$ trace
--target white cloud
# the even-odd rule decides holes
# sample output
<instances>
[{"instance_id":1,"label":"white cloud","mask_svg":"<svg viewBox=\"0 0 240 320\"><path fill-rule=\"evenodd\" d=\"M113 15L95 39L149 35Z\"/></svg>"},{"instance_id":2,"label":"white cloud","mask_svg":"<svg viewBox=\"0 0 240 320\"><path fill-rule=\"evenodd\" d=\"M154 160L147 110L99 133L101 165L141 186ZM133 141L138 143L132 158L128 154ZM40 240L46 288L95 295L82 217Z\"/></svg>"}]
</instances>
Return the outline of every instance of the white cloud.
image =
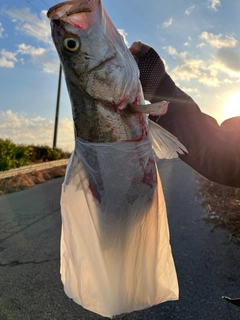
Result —
<instances>
[{"instance_id":1,"label":"white cloud","mask_svg":"<svg viewBox=\"0 0 240 320\"><path fill-rule=\"evenodd\" d=\"M51 57L48 51L44 48L36 48L30 45L27 45L23 43L19 45L18 44L18 48L17 53L20 54L25 55L29 55L31 58L32 63L43 66L42 67L44 72L49 73L58 73L59 67L59 61L55 56Z\"/></svg>"},{"instance_id":2,"label":"white cloud","mask_svg":"<svg viewBox=\"0 0 240 320\"><path fill-rule=\"evenodd\" d=\"M27 54L32 56L41 55L44 53L45 53L46 49L42 48L36 48L30 45L27 45L23 43L19 45L18 46L18 52L24 55L24 54L26 55Z\"/></svg>"},{"instance_id":3,"label":"white cloud","mask_svg":"<svg viewBox=\"0 0 240 320\"><path fill-rule=\"evenodd\" d=\"M205 46L206 46L206 44L202 42L203 43L200 43L195 47L200 48L201 48Z\"/></svg>"},{"instance_id":4,"label":"white cloud","mask_svg":"<svg viewBox=\"0 0 240 320\"><path fill-rule=\"evenodd\" d=\"M183 81L188 82L193 79L195 79L199 82L208 86L214 87L218 87L220 85L220 81L217 76L217 69L212 67L212 65L200 59L189 59L187 60L183 60L181 64L182 65L180 65L173 69L172 73L171 73L173 77L179 81Z\"/></svg>"},{"instance_id":5,"label":"white cloud","mask_svg":"<svg viewBox=\"0 0 240 320\"><path fill-rule=\"evenodd\" d=\"M45 119L41 117L37 117L33 118L29 117L26 113L14 113L11 109L6 111L0 111L0 138L4 139L9 138L14 142L18 144L24 144L45 145L52 146L54 126L54 121ZM74 147L74 142L73 121L69 119L65 118L60 118L59 121L58 133L57 142L57 146L63 149L71 152Z\"/></svg>"},{"instance_id":6,"label":"white cloud","mask_svg":"<svg viewBox=\"0 0 240 320\"><path fill-rule=\"evenodd\" d=\"M181 89L185 92L190 93L194 93L198 95L200 94L200 91L196 88L182 87Z\"/></svg>"},{"instance_id":7,"label":"white cloud","mask_svg":"<svg viewBox=\"0 0 240 320\"><path fill-rule=\"evenodd\" d=\"M0 23L0 38L4 37L3 36L4 29L1 22Z\"/></svg>"},{"instance_id":8,"label":"white cloud","mask_svg":"<svg viewBox=\"0 0 240 320\"><path fill-rule=\"evenodd\" d=\"M171 26L173 22L173 18L171 18L167 21L163 23L165 24L163 24L165 28L167 28Z\"/></svg>"},{"instance_id":9,"label":"white cloud","mask_svg":"<svg viewBox=\"0 0 240 320\"><path fill-rule=\"evenodd\" d=\"M230 80L226 78L227 79L223 79L223 82L227 84L230 83L231 84L235 82L232 80Z\"/></svg>"},{"instance_id":10,"label":"white cloud","mask_svg":"<svg viewBox=\"0 0 240 320\"><path fill-rule=\"evenodd\" d=\"M184 59L187 57L187 52L183 51L185 52L178 53L176 49L174 47L170 46L162 48L164 49L172 56L176 56L181 58Z\"/></svg>"},{"instance_id":11,"label":"white cloud","mask_svg":"<svg viewBox=\"0 0 240 320\"><path fill-rule=\"evenodd\" d=\"M37 14L32 14L29 8L23 8L21 9L10 9L12 10L6 9L5 8L4 13L10 17L16 25L16 29L17 31L32 37L50 45L52 45L50 27L49 20L46 15L47 11L43 10L43 12L42 10L39 17Z\"/></svg>"},{"instance_id":12,"label":"white cloud","mask_svg":"<svg viewBox=\"0 0 240 320\"><path fill-rule=\"evenodd\" d=\"M44 48L38 47L40 48L33 47L33 46L22 43L23 44L20 44L15 52L10 52L3 49L0 53L0 67L13 68L14 68L16 63L20 61L23 65L25 63L21 55L24 56L29 55L32 63L41 66L44 72L49 73L58 73L59 67L59 61L56 57L56 56L55 52L50 52Z\"/></svg>"},{"instance_id":13,"label":"white cloud","mask_svg":"<svg viewBox=\"0 0 240 320\"><path fill-rule=\"evenodd\" d=\"M32 63L42 67L42 71L49 73L57 73L59 68L59 60L57 56L56 50L54 46L51 38L51 34L49 20L46 15L46 11L42 11L39 16L36 14L31 13L29 8L24 8L20 9L4 9L4 13L12 19L16 26L16 31L29 36L33 37L39 41L43 42L44 47L39 47L37 48L25 43L18 44L16 52L8 52L8 56L6 53L6 50L2 50L0 57L0 67L14 68L17 62L24 64L25 62L21 56L29 55ZM0 26L0 33L1 31L1 24ZM18 56L18 59L15 57Z\"/></svg>"},{"instance_id":14,"label":"white cloud","mask_svg":"<svg viewBox=\"0 0 240 320\"><path fill-rule=\"evenodd\" d=\"M217 35L210 33L206 32L202 32L201 36L200 34L200 39L205 41L208 43L212 46L217 48L230 47L232 48L236 46L238 42L234 37L229 36L225 36L225 39L222 34Z\"/></svg>"},{"instance_id":15,"label":"white cloud","mask_svg":"<svg viewBox=\"0 0 240 320\"><path fill-rule=\"evenodd\" d=\"M185 12L186 15L190 15L193 10L194 10L196 6L194 5L192 5L192 6L188 8Z\"/></svg>"},{"instance_id":16,"label":"white cloud","mask_svg":"<svg viewBox=\"0 0 240 320\"><path fill-rule=\"evenodd\" d=\"M0 53L0 67L13 68L14 68L16 62L18 62L18 59L16 57L17 53L6 51L4 48Z\"/></svg>"},{"instance_id":17,"label":"white cloud","mask_svg":"<svg viewBox=\"0 0 240 320\"><path fill-rule=\"evenodd\" d=\"M240 56L234 52L226 49L220 49L218 53L210 59L205 61L200 59L182 59L181 63L177 67L172 70L171 74L176 81L190 82L193 78L200 83L210 87L218 87L222 84L237 82L236 78L239 79L240 75ZM225 78L227 74L228 78Z\"/></svg>"},{"instance_id":18,"label":"white cloud","mask_svg":"<svg viewBox=\"0 0 240 320\"><path fill-rule=\"evenodd\" d=\"M118 29L118 31L122 36L126 45L129 46L129 44L126 37L127 37L128 34L126 33L124 29Z\"/></svg>"},{"instance_id":19,"label":"white cloud","mask_svg":"<svg viewBox=\"0 0 240 320\"><path fill-rule=\"evenodd\" d=\"M163 49L167 50L168 53L173 56L177 56L178 54L177 50L173 47L171 46L167 46L169 47L164 47Z\"/></svg>"},{"instance_id":20,"label":"white cloud","mask_svg":"<svg viewBox=\"0 0 240 320\"><path fill-rule=\"evenodd\" d=\"M217 11L217 6L221 6L221 4L220 0L210 0L210 8L211 8L215 11Z\"/></svg>"}]
</instances>

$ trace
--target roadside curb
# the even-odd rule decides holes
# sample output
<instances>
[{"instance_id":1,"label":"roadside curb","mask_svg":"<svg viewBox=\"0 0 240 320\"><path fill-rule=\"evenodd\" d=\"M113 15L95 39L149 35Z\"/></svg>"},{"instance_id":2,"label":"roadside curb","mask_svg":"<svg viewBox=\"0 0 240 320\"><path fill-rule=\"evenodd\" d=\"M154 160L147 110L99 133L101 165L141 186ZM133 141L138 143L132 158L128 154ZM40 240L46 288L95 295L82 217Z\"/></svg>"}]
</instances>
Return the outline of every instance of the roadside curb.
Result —
<instances>
[{"instance_id":1,"label":"roadside curb","mask_svg":"<svg viewBox=\"0 0 240 320\"><path fill-rule=\"evenodd\" d=\"M0 171L0 180L3 179L13 177L19 174L24 173L29 173L36 170L39 171L56 167L67 165L69 159L63 159L61 160L46 162L39 164L31 165L5 171Z\"/></svg>"}]
</instances>

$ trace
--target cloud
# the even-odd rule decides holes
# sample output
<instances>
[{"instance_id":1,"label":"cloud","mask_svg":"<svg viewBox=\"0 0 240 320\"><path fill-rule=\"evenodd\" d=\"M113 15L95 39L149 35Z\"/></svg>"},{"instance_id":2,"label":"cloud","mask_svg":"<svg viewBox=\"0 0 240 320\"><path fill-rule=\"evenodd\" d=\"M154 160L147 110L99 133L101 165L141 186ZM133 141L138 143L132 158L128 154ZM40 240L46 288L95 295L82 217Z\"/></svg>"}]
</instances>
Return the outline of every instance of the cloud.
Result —
<instances>
[{"instance_id":1,"label":"cloud","mask_svg":"<svg viewBox=\"0 0 240 320\"><path fill-rule=\"evenodd\" d=\"M193 10L195 9L196 5L192 5L192 6L188 8L185 12L186 15L190 15Z\"/></svg>"},{"instance_id":2,"label":"cloud","mask_svg":"<svg viewBox=\"0 0 240 320\"><path fill-rule=\"evenodd\" d=\"M123 37L124 41L127 46L129 46L129 44L126 38L128 34L126 33L124 29L118 29L118 31Z\"/></svg>"},{"instance_id":3,"label":"cloud","mask_svg":"<svg viewBox=\"0 0 240 320\"><path fill-rule=\"evenodd\" d=\"M172 70L171 74L176 81L181 81L188 82L193 79L195 79L199 82L205 85L212 87L218 87L221 83L218 77L218 70L220 70L220 66L215 64L215 65L206 61L199 59L187 59L187 52L178 53L176 49L171 46L163 48L171 55L180 59L179 65Z\"/></svg>"},{"instance_id":4,"label":"cloud","mask_svg":"<svg viewBox=\"0 0 240 320\"><path fill-rule=\"evenodd\" d=\"M166 47L163 47L163 49L164 49L172 56L179 57L183 59L185 59L187 55L187 52L183 51L185 52L178 53L176 49L174 47L170 46Z\"/></svg>"},{"instance_id":5,"label":"cloud","mask_svg":"<svg viewBox=\"0 0 240 320\"><path fill-rule=\"evenodd\" d=\"M218 87L222 84L237 82L235 78L239 79L240 75L240 55L235 52L231 49L227 48L222 48L224 49L219 49L218 53L210 58L210 59L205 61L200 59L182 59L180 63L177 67L172 70L171 74L176 81L190 82L193 78L200 83L210 87ZM225 78L227 74L228 78Z\"/></svg>"},{"instance_id":6,"label":"cloud","mask_svg":"<svg viewBox=\"0 0 240 320\"><path fill-rule=\"evenodd\" d=\"M172 70L172 74L173 78L179 81L183 81L188 82L193 79L195 79L199 82L205 85L213 87L217 87L220 85L220 81L217 76L217 70L216 68L212 68L212 65L200 59L184 59L181 64Z\"/></svg>"},{"instance_id":7,"label":"cloud","mask_svg":"<svg viewBox=\"0 0 240 320\"><path fill-rule=\"evenodd\" d=\"M224 39L222 34L216 35L206 32L202 32L201 36L200 34L200 39L205 41L211 45L213 47L219 48L226 47L230 47L232 48L236 46L238 42L234 37L226 36L225 35L225 39Z\"/></svg>"},{"instance_id":8,"label":"cloud","mask_svg":"<svg viewBox=\"0 0 240 320\"><path fill-rule=\"evenodd\" d=\"M49 20L46 15L47 11L44 10L40 12L39 16L36 14L31 13L30 9L28 8L22 8L20 9L4 9L4 13L9 16L16 25L16 30L21 33L35 38L42 42L52 45L50 27Z\"/></svg>"},{"instance_id":9,"label":"cloud","mask_svg":"<svg viewBox=\"0 0 240 320\"><path fill-rule=\"evenodd\" d=\"M54 46L51 37L50 27L49 20L46 16L46 10L42 11L39 15L31 13L29 8L23 8L21 9L4 9L4 13L12 19L15 24L15 28L17 32L29 36L33 37L39 41L41 41L44 47L39 47L37 48L25 43L19 44L17 46L17 50L13 52L7 52L6 50L2 50L0 54L0 67L14 68L16 63L19 62L24 63L23 57L27 55L30 56L31 63L35 64L42 67L43 72L50 73L57 73L59 68L59 60Z\"/></svg>"},{"instance_id":10,"label":"cloud","mask_svg":"<svg viewBox=\"0 0 240 320\"><path fill-rule=\"evenodd\" d=\"M41 47L37 48L33 47L33 46L22 43L23 44L18 45L18 48L17 53L23 55L29 55L31 58L32 63L43 66L42 67L44 72L49 73L58 73L59 67L59 61L60 60L56 59L55 54L51 57L46 49Z\"/></svg>"},{"instance_id":11,"label":"cloud","mask_svg":"<svg viewBox=\"0 0 240 320\"><path fill-rule=\"evenodd\" d=\"M185 92L194 94L192 93L194 93L198 95L200 94L200 92L197 88L193 88L184 87L180 88Z\"/></svg>"},{"instance_id":12,"label":"cloud","mask_svg":"<svg viewBox=\"0 0 240 320\"><path fill-rule=\"evenodd\" d=\"M220 0L210 0L210 8L211 8L215 11L217 11L217 6L221 6L221 4Z\"/></svg>"},{"instance_id":13,"label":"cloud","mask_svg":"<svg viewBox=\"0 0 240 320\"><path fill-rule=\"evenodd\" d=\"M177 50L173 47L171 46L166 47L162 48L165 49L169 54L173 56L177 56L178 54Z\"/></svg>"},{"instance_id":14,"label":"cloud","mask_svg":"<svg viewBox=\"0 0 240 320\"><path fill-rule=\"evenodd\" d=\"M45 53L46 49L42 48L36 48L30 45L27 45L23 43L19 45L18 46L18 53L20 53L24 55L25 54L26 56L26 54L34 56L43 55L41 54Z\"/></svg>"},{"instance_id":15,"label":"cloud","mask_svg":"<svg viewBox=\"0 0 240 320\"><path fill-rule=\"evenodd\" d=\"M14 142L18 144L22 144L47 145L51 147L53 141L54 121L50 120L40 117L31 118L25 113L14 113L11 109L6 111L0 111L0 138L4 139L9 138ZM73 121L67 118L60 118L59 121L58 133L57 142L57 146L67 151L71 152L74 147L74 142Z\"/></svg>"},{"instance_id":16,"label":"cloud","mask_svg":"<svg viewBox=\"0 0 240 320\"><path fill-rule=\"evenodd\" d=\"M54 58L56 57L50 57L45 51L45 53L39 56L34 56L33 58L33 62L38 65L41 65L45 73L58 73L59 71L59 63L60 65L59 59Z\"/></svg>"},{"instance_id":17,"label":"cloud","mask_svg":"<svg viewBox=\"0 0 240 320\"><path fill-rule=\"evenodd\" d=\"M19 62L24 63L24 59L19 56L24 56L29 55L32 63L41 66L44 72L49 73L58 73L59 67L59 61L56 57L55 51L51 54L47 49L40 47L37 48L23 43L17 46L17 50L14 52L10 52L3 49L0 53L0 67L13 68L14 68L16 63Z\"/></svg>"},{"instance_id":18,"label":"cloud","mask_svg":"<svg viewBox=\"0 0 240 320\"><path fill-rule=\"evenodd\" d=\"M205 46L206 46L206 44L202 42L203 43L199 43L196 47L197 48L201 48Z\"/></svg>"},{"instance_id":19,"label":"cloud","mask_svg":"<svg viewBox=\"0 0 240 320\"><path fill-rule=\"evenodd\" d=\"M17 53L15 52L10 52L3 49L0 53L0 67L13 68L14 68L16 62L18 62L18 59L16 57Z\"/></svg>"},{"instance_id":20,"label":"cloud","mask_svg":"<svg viewBox=\"0 0 240 320\"><path fill-rule=\"evenodd\" d=\"M163 26L166 28L170 27L171 26L173 22L173 18L170 18L168 21L164 22Z\"/></svg>"},{"instance_id":21,"label":"cloud","mask_svg":"<svg viewBox=\"0 0 240 320\"><path fill-rule=\"evenodd\" d=\"M0 38L4 37L3 36L4 29L1 22L0 23Z\"/></svg>"},{"instance_id":22,"label":"cloud","mask_svg":"<svg viewBox=\"0 0 240 320\"><path fill-rule=\"evenodd\" d=\"M233 71L237 73L240 73L240 54L236 53L233 49L229 48L220 48L217 53L216 56L224 66L228 69Z\"/></svg>"}]
</instances>

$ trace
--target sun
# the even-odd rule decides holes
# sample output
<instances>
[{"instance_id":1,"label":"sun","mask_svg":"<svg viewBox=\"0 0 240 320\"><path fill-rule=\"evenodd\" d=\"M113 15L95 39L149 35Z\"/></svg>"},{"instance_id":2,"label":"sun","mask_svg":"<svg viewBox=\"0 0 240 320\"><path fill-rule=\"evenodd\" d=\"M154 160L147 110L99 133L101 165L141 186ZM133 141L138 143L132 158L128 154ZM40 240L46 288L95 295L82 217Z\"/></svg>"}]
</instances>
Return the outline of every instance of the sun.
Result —
<instances>
[{"instance_id":1,"label":"sun","mask_svg":"<svg viewBox=\"0 0 240 320\"><path fill-rule=\"evenodd\" d=\"M230 97L225 105L225 106L222 112L223 114L224 119L231 118L231 117L240 116L240 93L236 93L238 94L235 94L231 97Z\"/></svg>"}]
</instances>

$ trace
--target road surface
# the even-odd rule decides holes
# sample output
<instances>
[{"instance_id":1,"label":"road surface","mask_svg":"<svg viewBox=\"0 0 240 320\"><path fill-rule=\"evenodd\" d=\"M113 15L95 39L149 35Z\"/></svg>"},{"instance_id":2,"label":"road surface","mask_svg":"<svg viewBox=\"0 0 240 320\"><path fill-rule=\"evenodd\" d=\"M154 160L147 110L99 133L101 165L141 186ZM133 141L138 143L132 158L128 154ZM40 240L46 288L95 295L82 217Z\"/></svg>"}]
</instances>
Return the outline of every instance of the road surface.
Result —
<instances>
[{"instance_id":1,"label":"road surface","mask_svg":"<svg viewBox=\"0 0 240 320\"><path fill-rule=\"evenodd\" d=\"M7 195L0 198L0 320L99 320L104 318L87 311L67 298L63 291L59 273L59 244L61 224L60 208L59 203L62 177L37 186L29 190ZM196 184L194 172L186 165L179 160L170 160L158 163L160 170L168 211L172 248L179 280L180 292L180 301L168 302L149 309L124 316L121 320L168 320L172 319L191 320L233 320L240 319L240 308L232 305L220 298L224 295L235 297L240 297L240 247L228 240L227 232L223 230L211 231L210 227L203 221L204 211L196 197Z\"/></svg>"}]
</instances>

